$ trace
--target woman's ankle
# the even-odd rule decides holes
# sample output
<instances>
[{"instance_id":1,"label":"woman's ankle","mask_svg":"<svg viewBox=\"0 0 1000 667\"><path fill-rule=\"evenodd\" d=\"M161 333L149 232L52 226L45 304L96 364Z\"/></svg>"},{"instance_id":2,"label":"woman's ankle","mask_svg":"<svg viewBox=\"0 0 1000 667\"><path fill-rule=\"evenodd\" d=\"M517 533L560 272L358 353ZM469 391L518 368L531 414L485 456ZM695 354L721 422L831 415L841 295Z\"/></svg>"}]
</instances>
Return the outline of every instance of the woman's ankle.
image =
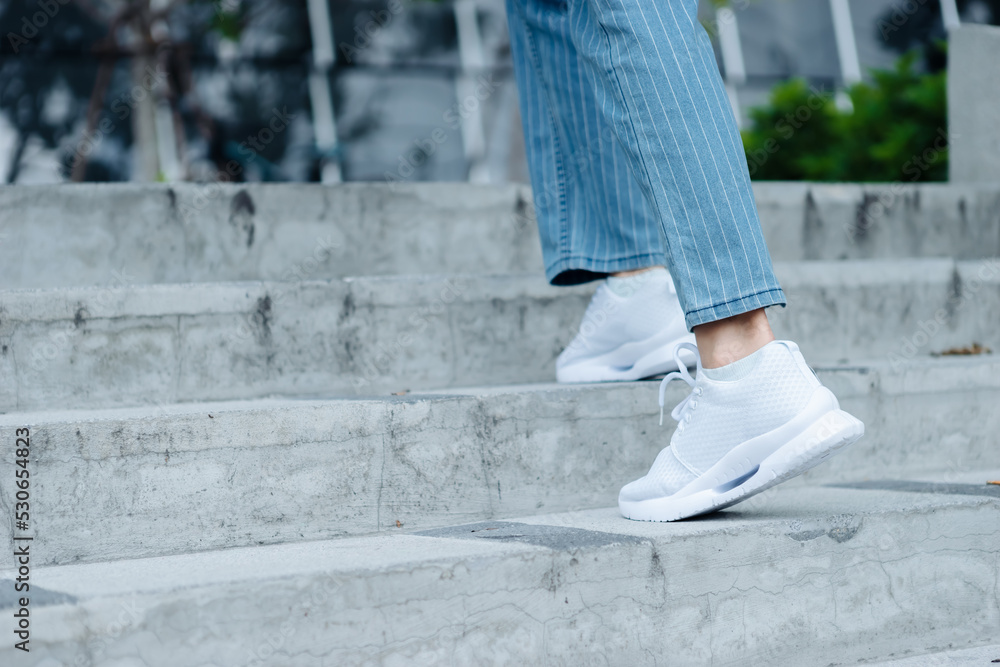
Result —
<instances>
[{"instance_id":1,"label":"woman's ankle","mask_svg":"<svg viewBox=\"0 0 1000 667\"><path fill-rule=\"evenodd\" d=\"M750 355L775 339L763 308L694 327L694 332L703 368L716 368L727 365Z\"/></svg>"},{"instance_id":2,"label":"woman's ankle","mask_svg":"<svg viewBox=\"0 0 1000 667\"><path fill-rule=\"evenodd\" d=\"M664 268L661 264L652 266L629 270L626 271L614 272L608 275L619 278L632 276L657 268Z\"/></svg>"}]
</instances>

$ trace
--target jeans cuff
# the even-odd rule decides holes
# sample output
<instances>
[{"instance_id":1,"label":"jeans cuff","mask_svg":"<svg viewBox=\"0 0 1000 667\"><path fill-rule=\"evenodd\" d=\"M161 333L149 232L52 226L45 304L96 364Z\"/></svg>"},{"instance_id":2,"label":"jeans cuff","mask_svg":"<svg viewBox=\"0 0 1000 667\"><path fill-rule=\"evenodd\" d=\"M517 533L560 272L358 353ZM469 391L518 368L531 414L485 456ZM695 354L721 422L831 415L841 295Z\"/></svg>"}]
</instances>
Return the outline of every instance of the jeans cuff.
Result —
<instances>
[{"instance_id":1,"label":"jeans cuff","mask_svg":"<svg viewBox=\"0 0 1000 667\"><path fill-rule=\"evenodd\" d=\"M704 308L685 313L685 321L689 331L697 325L716 321L769 306L786 306L785 294L778 287L758 292Z\"/></svg>"},{"instance_id":2,"label":"jeans cuff","mask_svg":"<svg viewBox=\"0 0 1000 667\"><path fill-rule=\"evenodd\" d=\"M610 259L596 259L579 256L562 257L551 265L546 268L546 277L551 285L566 285L579 284L602 278L607 274L623 271L628 271L657 265L666 266L666 259L664 253L644 253L637 255L627 256ZM586 276L586 274L597 274L585 279L558 280L561 273L573 276Z\"/></svg>"}]
</instances>

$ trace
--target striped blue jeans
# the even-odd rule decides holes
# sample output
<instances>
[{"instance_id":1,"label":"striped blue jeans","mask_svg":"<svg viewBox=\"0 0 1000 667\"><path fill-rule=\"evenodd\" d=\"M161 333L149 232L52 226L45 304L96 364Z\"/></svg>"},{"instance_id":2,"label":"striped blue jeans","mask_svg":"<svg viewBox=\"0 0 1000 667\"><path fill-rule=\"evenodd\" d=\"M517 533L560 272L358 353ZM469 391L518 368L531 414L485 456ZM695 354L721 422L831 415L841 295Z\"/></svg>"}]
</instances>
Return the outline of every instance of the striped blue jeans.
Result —
<instances>
[{"instance_id":1,"label":"striped blue jeans","mask_svg":"<svg viewBox=\"0 0 1000 667\"><path fill-rule=\"evenodd\" d=\"M762 234L740 137L707 33L697 19L697 0L507 0L510 35L536 211L548 281L555 285L579 284L615 272L663 264L673 276L688 328L771 305L785 305Z\"/></svg>"}]
</instances>

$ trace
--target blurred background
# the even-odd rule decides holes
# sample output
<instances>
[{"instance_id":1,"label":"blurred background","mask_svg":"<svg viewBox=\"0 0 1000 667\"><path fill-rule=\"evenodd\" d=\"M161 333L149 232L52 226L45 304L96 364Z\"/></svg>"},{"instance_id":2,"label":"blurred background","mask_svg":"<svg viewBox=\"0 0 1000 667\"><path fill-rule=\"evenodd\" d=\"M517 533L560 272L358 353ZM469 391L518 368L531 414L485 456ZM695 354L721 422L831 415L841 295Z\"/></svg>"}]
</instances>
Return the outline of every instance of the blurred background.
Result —
<instances>
[{"instance_id":1,"label":"blurred background","mask_svg":"<svg viewBox=\"0 0 1000 667\"><path fill-rule=\"evenodd\" d=\"M71 181L420 181L524 182L528 181L502 0L137 0L3 0L0 9L0 183L49 183ZM933 144L946 124L945 37L948 22L1000 23L999 0L737 0L701 3L702 20L712 38L742 128L752 175L757 179L890 181L902 178L901 165ZM936 150L933 163L912 180L946 180L948 151ZM791 138L781 120L804 104L816 114ZM775 156L766 154L767 140L780 136L783 150Z\"/></svg>"}]
</instances>

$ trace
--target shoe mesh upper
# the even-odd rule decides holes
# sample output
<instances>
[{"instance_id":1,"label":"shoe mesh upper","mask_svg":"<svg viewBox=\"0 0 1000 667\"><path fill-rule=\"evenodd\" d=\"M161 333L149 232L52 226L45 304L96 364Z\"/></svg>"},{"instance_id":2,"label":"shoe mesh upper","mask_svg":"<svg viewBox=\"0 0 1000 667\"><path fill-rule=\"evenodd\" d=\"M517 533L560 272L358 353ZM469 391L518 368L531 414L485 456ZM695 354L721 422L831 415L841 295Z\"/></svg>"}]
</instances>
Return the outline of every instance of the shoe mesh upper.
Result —
<instances>
[{"instance_id":1,"label":"shoe mesh upper","mask_svg":"<svg viewBox=\"0 0 1000 667\"><path fill-rule=\"evenodd\" d=\"M790 420L804 408L819 382L808 368L800 355L778 341L762 348L757 366L748 376L736 381L714 381L704 376L696 377L696 387L702 388L702 395L697 397L688 414L675 432L671 442L677 457L699 472L705 472L736 445L775 429Z\"/></svg>"},{"instance_id":2,"label":"shoe mesh upper","mask_svg":"<svg viewBox=\"0 0 1000 667\"><path fill-rule=\"evenodd\" d=\"M668 271L662 269L654 269L614 283L603 282L595 292L581 321L578 333L558 358L556 364L558 368L611 351L628 342L646 339L669 328L676 329L678 339L687 333L683 314Z\"/></svg>"},{"instance_id":3,"label":"shoe mesh upper","mask_svg":"<svg viewBox=\"0 0 1000 667\"><path fill-rule=\"evenodd\" d=\"M716 381L699 374L669 446L661 450L646 476L627 484L621 491L620 500L637 501L670 496L698 477L691 469L701 474L708 470L735 446L779 427L795 417L806 405L820 383L805 363L796 346L776 341L762 348L756 367L746 377L733 381Z\"/></svg>"},{"instance_id":4,"label":"shoe mesh upper","mask_svg":"<svg viewBox=\"0 0 1000 667\"><path fill-rule=\"evenodd\" d=\"M649 471L645 476L626 485L620 492L620 499L628 501L639 501L651 498L670 496L697 477L679 462L670 447L665 447L658 455Z\"/></svg>"}]
</instances>

